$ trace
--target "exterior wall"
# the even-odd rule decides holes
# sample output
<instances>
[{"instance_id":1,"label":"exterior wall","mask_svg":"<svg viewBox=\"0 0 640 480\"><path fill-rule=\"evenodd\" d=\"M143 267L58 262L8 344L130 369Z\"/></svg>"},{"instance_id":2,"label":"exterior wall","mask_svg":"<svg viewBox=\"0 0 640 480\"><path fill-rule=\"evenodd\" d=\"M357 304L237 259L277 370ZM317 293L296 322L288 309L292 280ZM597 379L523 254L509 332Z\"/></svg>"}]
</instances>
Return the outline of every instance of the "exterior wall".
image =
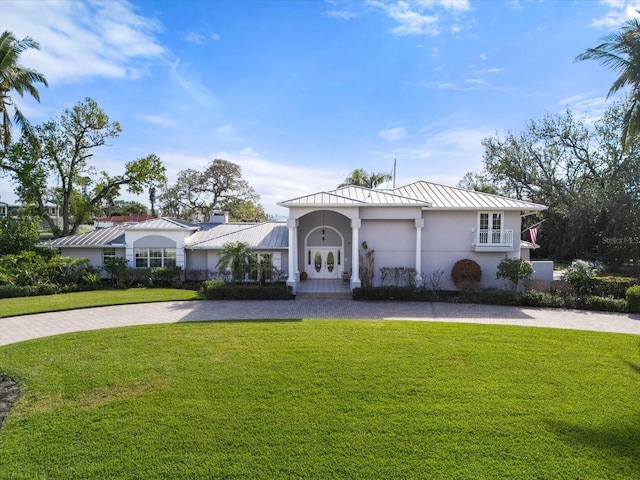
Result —
<instances>
[{"instance_id":1,"label":"exterior wall","mask_svg":"<svg viewBox=\"0 0 640 480\"><path fill-rule=\"evenodd\" d=\"M453 265L459 260L466 258L474 260L480 265L482 272L481 287L502 287L502 282L496 279L497 265L506 256L510 258L519 258L520 252L519 244L521 219L519 212L503 211L504 228L514 231L514 244L513 251L505 252L473 252L471 248L478 225L478 211L426 211L424 213L425 225L422 236L422 271L428 286L429 276L436 270L444 271L443 282L443 290L457 290L450 277Z\"/></svg>"},{"instance_id":2,"label":"exterior wall","mask_svg":"<svg viewBox=\"0 0 640 480\"><path fill-rule=\"evenodd\" d=\"M416 262L416 230L414 220L363 220L359 236L360 244L366 241L369 248L375 250L374 259L374 285L380 285L380 269L384 267L404 267L415 268Z\"/></svg>"},{"instance_id":3,"label":"exterior wall","mask_svg":"<svg viewBox=\"0 0 640 480\"><path fill-rule=\"evenodd\" d=\"M60 250L62 256L72 257L77 258L87 258L91 262L92 266L98 268L102 266L103 262L103 248L64 248L63 246Z\"/></svg>"},{"instance_id":4,"label":"exterior wall","mask_svg":"<svg viewBox=\"0 0 640 480\"><path fill-rule=\"evenodd\" d=\"M220 250L186 250L186 259L187 269L192 270L205 270L211 273L218 271L217 265L219 257ZM287 258L287 251L273 250L255 250L256 253L271 253L273 256L273 263L275 268L286 270Z\"/></svg>"}]
</instances>

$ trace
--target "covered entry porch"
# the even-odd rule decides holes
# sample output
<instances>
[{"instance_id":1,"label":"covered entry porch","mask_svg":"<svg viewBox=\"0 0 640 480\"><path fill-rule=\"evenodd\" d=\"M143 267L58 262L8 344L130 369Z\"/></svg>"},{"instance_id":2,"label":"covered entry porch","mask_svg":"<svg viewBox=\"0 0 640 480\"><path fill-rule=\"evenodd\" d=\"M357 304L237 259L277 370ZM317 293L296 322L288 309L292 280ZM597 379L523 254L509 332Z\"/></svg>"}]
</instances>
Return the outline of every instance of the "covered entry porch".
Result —
<instances>
[{"instance_id":1,"label":"covered entry porch","mask_svg":"<svg viewBox=\"0 0 640 480\"><path fill-rule=\"evenodd\" d=\"M297 297L312 297L316 296L321 297L333 297L335 296L351 298L351 293L350 282L344 282L339 279L308 279L297 283Z\"/></svg>"}]
</instances>

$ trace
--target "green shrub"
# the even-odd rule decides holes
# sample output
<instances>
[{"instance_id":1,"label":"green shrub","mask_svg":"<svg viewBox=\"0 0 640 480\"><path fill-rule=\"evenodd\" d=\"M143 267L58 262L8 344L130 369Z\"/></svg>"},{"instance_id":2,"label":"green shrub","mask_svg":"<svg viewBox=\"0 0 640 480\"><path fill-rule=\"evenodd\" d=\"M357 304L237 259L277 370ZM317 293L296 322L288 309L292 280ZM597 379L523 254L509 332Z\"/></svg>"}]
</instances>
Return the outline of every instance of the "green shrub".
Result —
<instances>
[{"instance_id":1,"label":"green shrub","mask_svg":"<svg viewBox=\"0 0 640 480\"><path fill-rule=\"evenodd\" d=\"M455 263L452 269L451 278L455 286L463 292L467 292L475 290L479 285L481 278L481 268L478 263L470 259L462 259Z\"/></svg>"},{"instance_id":2,"label":"green shrub","mask_svg":"<svg viewBox=\"0 0 640 480\"><path fill-rule=\"evenodd\" d=\"M290 287L284 284L250 285L227 283L221 280L211 280L203 283L203 290L207 299L212 300L289 300L295 298Z\"/></svg>"},{"instance_id":3,"label":"green shrub","mask_svg":"<svg viewBox=\"0 0 640 480\"><path fill-rule=\"evenodd\" d=\"M581 260L575 260L566 270L565 277L566 281L571 284L576 294L581 296L590 294L593 282L593 280L601 269L601 267L598 263Z\"/></svg>"},{"instance_id":4,"label":"green shrub","mask_svg":"<svg viewBox=\"0 0 640 480\"><path fill-rule=\"evenodd\" d=\"M595 311L622 312L628 312L627 302L623 299L619 299L610 297L590 296L585 299L584 309Z\"/></svg>"},{"instance_id":5,"label":"green shrub","mask_svg":"<svg viewBox=\"0 0 640 480\"><path fill-rule=\"evenodd\" d=\"M638 279L631 277L626 277L609 276L605 277L596 277L591 280L591 293L594 295L604 297L611 297L619 299L624 299L628 288L638 284Z\"/></svg>"},{"instance_id":6,"label":"green shrub","mask_svg":"<svg viewBox=\"0 0 640 480\"><path fill-rule=\"evenodd\" d=\"M149 270L149 278L152 286L160 286L177 287L181 285L182 270L181 267L154 267Z\"/></svg>"},{"instance_id":7,"label":"green shrub","mask_svg":"<svg viewBox=\"0 0 640 480\"><path fill-rule=\"evenodd\" d=\"M626 292L626 298L628 305L629 311L633 313L640 313L640 285L638 286L634 286L629 288Z\"/></svg>"},{"instance_id":8,"label":"green shrub","mask_svg":"<svg viewBox=\"0 0 640 480\"><path fill-rule=\"evenodd\" d=\"M496 278L501 279L509 280L514 291L518 289L518 286L521 281L529 279L533 273L533 268L531 264L521 259L514 259L505 257L498 265L496 276Z\"/></svg>"}]
</instances>

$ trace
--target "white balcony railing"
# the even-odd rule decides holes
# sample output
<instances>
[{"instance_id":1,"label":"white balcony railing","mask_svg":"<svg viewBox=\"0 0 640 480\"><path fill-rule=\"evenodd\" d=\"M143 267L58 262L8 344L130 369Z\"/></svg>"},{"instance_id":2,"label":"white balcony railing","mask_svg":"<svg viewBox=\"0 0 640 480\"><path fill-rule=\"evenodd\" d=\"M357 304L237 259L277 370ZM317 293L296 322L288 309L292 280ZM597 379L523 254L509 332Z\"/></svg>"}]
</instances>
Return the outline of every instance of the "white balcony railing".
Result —
<instances>
[{"instance_id":1,"label":"white balcony railing","mask_svg":"<svg viewBox=\"0 0 640 480\"><path fill-rule=\"evenodd\" d=\"M474 234L473 245L477 251L486 248L494 251L513 248L513 230L489 230L481 229Z\"/></svg>"}]
</instances>

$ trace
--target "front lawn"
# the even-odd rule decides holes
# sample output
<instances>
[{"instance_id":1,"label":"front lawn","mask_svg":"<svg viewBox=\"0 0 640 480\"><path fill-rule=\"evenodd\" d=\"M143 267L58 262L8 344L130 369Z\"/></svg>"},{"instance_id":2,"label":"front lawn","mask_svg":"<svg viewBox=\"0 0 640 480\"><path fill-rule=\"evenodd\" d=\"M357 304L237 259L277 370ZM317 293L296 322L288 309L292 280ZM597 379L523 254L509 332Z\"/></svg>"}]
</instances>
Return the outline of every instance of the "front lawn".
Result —
<instances>
[{"instance_id":1,"label":"front lawn","mask_svg":"<svg viewBox=\"0 0 640 480\"><path fill-rule=\"evenodd\" d=\"M200 298L199 294L193 290L165 288L131 288L123 290L99 290L30 297L4 298L0 300L0 317L7 317L11 316L101 306L183 300L194 300Z\"/></svg>"},{"instance_id":2,"label":"front lawn","mask_svg":"<svg viewBox=\"0 0 640 480\"><path fill-rule=\"evenodd\" d=\"M306 320L297 321L217 322L144 326L75 333L0 347L0 376L8 375L22 382L22 396L0 429L0 479L67 478L81 479L250 478L540 478L621 479L640 478L640 340L639 336L521 327L386 321Z\"/></svg>"}]
</instances>

